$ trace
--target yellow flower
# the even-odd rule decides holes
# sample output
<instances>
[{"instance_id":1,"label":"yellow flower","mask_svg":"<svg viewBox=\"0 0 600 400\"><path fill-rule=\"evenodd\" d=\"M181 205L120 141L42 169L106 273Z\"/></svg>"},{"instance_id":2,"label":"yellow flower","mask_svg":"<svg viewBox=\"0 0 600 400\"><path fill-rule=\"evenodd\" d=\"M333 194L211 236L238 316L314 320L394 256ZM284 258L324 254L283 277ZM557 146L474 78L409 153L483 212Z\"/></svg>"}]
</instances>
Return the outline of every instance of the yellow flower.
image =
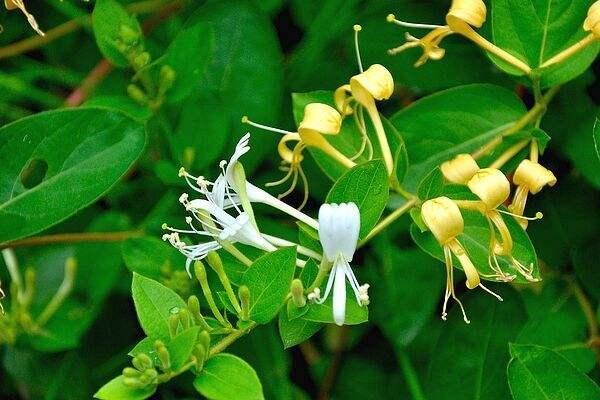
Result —
<instances>
[{"instance_id":1,"label":"yellow flower","mask_svg":"<svg viewBox=\"0 0 600 400\"><path fill-rule=\"evenodd\" d=\"M512 202L508 207L509 211L517 216L523 216L528 194L537 194L546 186L554 186L557 180L553 173L538 163L525 159L520 163L515 172L513 178L513 182L517 187ZM528 224L528 220L524 218L517 218L518 221L525 230Z\"/></svg>"},{"instance_id":2,"label":"yellow flower","mask_svg":"<svg viewBox=\"0 0 600 400\"><path fill-rule=\"evenodd\" d=\"M469 154L459 154L454 158L441 164L440 169L446 179L452 183L465 185L480 169L474 158Z\"/></svg>"},{"instance_id":3,"label":"yellow flower","mask_svg":"<svg viewBox=\"0 0 600 400\"><path fill-rule=\"evenodd\" d=\"M303 119L300 123L297 132L288 131L252 122L246 116L242 117L242 122L258 128L282 134L284 136L280 139L277 149L282 161L282 170L286 172L283 178L275 182L271 182L266 186L273 186L282 184L292 178L291 187L278 197L285 197L293 191L300 177L304 187L304 197L300 209L304 206L309 197L308 182L301 165L303 158L302 151L308 146L322 151L345 167L352 168L356 164L333 146L325 139L324 135L338 135L341 129L342 117L333 107L320 103L311 103L305 106Z\"/></svg>"},{"instance_id":4,"label":"yellow flower","mask_svg":"<svg viewBox=\"0 0 600 400\"><path fill-rule=\"evenodd\" d=\"M31 27L41 36L45 36L44 32L40 29L36 20L34 16L29 13L26 8L23 0L4 0L5 8L9 10L19 9L23 13L27 19Z\"/></svg>"},{"instance_id":5,"label":"yellow flower","mask_svg":"<svg viewBox=\"0 0 600 400\"><path fill-rule=\"evenodd\" d=\"M421 214L423 221L443 248L445 259L447 279L442 314L442 319L446 319L447 314L446 309L449 298L452 297L460 306L465 322L470 323L463 306L459 299L455 296L453 281L453 255L458 259L467 278L466 283L467 288L472 289L480 287L497 298L502 301L501 297L492 292L481 283L479 274L469 257L466 251L457 238L464 231L464 221L459 208L454 201L446 197L440 197L426 201L421 208Z\"/></svg>"},{"instance_id":6,"label":"yellow flower","mask_svg":"<svg viewBox=\"0 0 600 400\"><path fill-rule=\"evenodd\" d=\"M589 8L588 13L583 25L584 30L592 33L595 37L600 38L600 1L597 1Z\"/></svg>"},{"instance_id":7,"label":"yellow flower","mask_svg":"<svg viewBox=\"0 0 600 400\"><path fill-rule=\"evenodd\" d=\"M480 28L486 20L487 12L485 4L482 0L453 0L449 11L446 16L447 26L411 23L399 20L392 14L387 15L387 21L407 28L426 29L433 29L430 33L419 39L409 34L406 35L407 42L400 46L389 50L390 54L395 55L409 48L420 46L423 50L423 55L415 62L415 67L421 66L429 59L438 60L444 57L445 51L438 46L445 37L457 33L472 41L482 48L516 67L527 75L532 70L527 64L494 45L476 32L473 27Z\"/></svg>"},{"instance_id":8,"label":"yellow flower","mask_svg":"<svg viewBox=\"0 0 600 400\"><path fill-rule=\"evenodd\" d=\"M468 188L481 200L476 202L462 201L458 204L466 208L470 208L479 212L486 217L490 228L491 237L490 242L490 251L488 261L490 267L496 274L489 277L506 281L514 280L515 276L505 274L501 269L496 256L498 255L505 256L509 258L513 267L529 281L537 281L532 275L532 267L527 268L512 256L513 244L513 240L509 230L500 213L507 213L498 209L508 198L510 194L510 183L503 173L499 170L492 168L485 168L480 170L471 178L467 184ZM496 233L500 234L500 239L497 238Z\"/></svg>"}]
</instances>

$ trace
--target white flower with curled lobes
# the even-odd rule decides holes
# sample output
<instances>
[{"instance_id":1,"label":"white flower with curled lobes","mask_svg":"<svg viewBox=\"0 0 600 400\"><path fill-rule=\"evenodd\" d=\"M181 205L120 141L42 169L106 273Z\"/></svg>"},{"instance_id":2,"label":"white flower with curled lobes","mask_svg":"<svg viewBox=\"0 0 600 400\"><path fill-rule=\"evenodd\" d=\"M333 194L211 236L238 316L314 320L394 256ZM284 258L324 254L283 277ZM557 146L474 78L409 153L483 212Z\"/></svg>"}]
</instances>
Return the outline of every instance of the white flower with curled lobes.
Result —
<instances>
[{"instance_id":1,"label":"white flower with curled lobes","mask_svg":"<svg viewBox=\"0 0 600 400\"><path fill-rule=\"evenodd\" d=\"M326 300L333 288L333 319L337 325L343 325L345 320L346 302L346 279L348 280L354 292L357 302L360 306L369 304L369 298L367 292L369 285L359 285L357 280L350 266L357 244L360 227L360 213L355 203L342 203L340 204L323 204L319 211L319 236L326 260L333 264L323 298L319 298L320 292L316 292L308 298L321 304Z\"/></svg>"}]
</instances>

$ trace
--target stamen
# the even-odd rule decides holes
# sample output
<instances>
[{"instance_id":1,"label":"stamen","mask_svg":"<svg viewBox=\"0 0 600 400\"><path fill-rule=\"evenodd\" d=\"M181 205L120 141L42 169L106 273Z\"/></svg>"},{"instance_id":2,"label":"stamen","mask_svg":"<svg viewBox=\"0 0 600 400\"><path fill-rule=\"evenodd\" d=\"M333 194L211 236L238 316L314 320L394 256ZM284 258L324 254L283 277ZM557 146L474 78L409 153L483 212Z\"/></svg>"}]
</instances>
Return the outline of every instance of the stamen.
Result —
<instances>
[{"instance_id":1,"label":"stamen","mask_svg":"<svg viewBox=\"0 0 600 400\"><path fill-rule=\"evenodd\" d=\"M361 25L357 24L356 23L353 27L354 31L354 37L355 51L357 59L357 63L359 68L360 73L364 72L361 58L360 53L358 38L358 34L362 29Z\"/></svg>"},{"instance_id":2,"label":"stamen","mask_svg":"<svg viewBox=\"0 0 600 400\"><path fill-rule=\"evenodd\" d=\"M247 116L243 116L241 120L242 123L250 125L257 128L285 135L290 134L294 134L297 132L293 132L277 128L272 127L254 122L250 120Z\"/></svg>"},{"instance_id":3,"label":"stamen","mask_svg":"<svg viewBox=\"0 0 600 400\"><path fill-rule=\"evenodd\" d=\"M387 18L386 16L386 21L400 26L409 28L426 29L434 29L444 27L440 25L412 23L403 21L396 19L394 14L388 14Z\"/></svg>"},{"instance_id":4,"label":"stamen","mask_svg":"<svg viewBox=\"0 0 600 400\"><path fill-rule=\"evenodd\" d=\"M480 287L485 291L487 292L496 298L500 301L502 302L503 300L503 298L486 287L482 284L480 282L479 287Z\"/></svg>"},{"instance_id":5,"label":"stamen","mask_svg":"<svg viewBox=\"0 0 600 400\"><path fill-rule=\"evenodd\" d=\"M508 215L515 217L513 218L521 219L529 221L539 220L543 218L543 214L544 213L537 211L534 217L528 217L512 213L508 211L497 209L498 212Z\"/></svg>"}]
</instances>

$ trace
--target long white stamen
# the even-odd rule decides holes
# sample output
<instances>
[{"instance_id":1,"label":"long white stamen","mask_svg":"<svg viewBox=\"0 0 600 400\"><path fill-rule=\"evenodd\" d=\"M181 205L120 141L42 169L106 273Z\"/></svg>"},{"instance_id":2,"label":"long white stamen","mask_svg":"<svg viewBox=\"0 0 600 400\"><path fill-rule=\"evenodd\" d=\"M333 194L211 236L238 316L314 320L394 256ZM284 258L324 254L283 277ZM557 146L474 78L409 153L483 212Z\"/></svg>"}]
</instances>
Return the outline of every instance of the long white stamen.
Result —
<instances>
[{"instance_id":1,"label":"long white stamen","mask_svg":"<svg viewBox=\"0 0 600 400\"><path fill-rule=\"evenodd\" d=\"M364 72L360 53L358 38L358 34L362 29L361 25L355 24L353 27L355 33L354 35L354 39L355 51L357 59L357 63L359 68L360 73Z\"/></svg>"},{"instance_id":2,"label":"long white stamen","mask_svg":"<svg viewBox=\"0 0 600 400\"><path fill-rule=\"evenodd\" d=\"M387 22L389 22L403 27L421 29L429 29L433 30L434 29L441 28L444 26L432 24L426 24L412 23L403 21L396 19L394 14L389 14L386 18Z\"/></svg>"},{"instance_id":3,"label":"long white stamen","mask_svg":"<svg viewBox=\"0 0 600 400\"><path fill-rule=\"evenodd\" d=\"M254 122L250 120L247 116L243 116L241 122L263 130L269 131L282 134L285 135L289 134L293 134L296 132L293 132L277 128L272 127Z\"/></svg>"},{"instance_id":4,"label":"long white stamen","mask_svg":"<svg viewBox=\"0 0 600 400\"><path fill-rule=\"evenodd\" d=\"M496 298L500 301L503 301L503 298L486 287L482 284L480 282L479 287L480 287L485 291L487 292Z\"/></svg>"},{"instance_id":5,"label":"long white stamen","mask_svg":"<svg viewBox=\"0 0 600 400\"><path fill-rule=\"evenodd\" d=\"M315 259L319 262L322 258L320 254L303 246L293 242L274 236L262 233L262 236L266 238L270 242L274 245L280 247L286 247L297 246L298 253Z\"/></svg>"}]
</instances>

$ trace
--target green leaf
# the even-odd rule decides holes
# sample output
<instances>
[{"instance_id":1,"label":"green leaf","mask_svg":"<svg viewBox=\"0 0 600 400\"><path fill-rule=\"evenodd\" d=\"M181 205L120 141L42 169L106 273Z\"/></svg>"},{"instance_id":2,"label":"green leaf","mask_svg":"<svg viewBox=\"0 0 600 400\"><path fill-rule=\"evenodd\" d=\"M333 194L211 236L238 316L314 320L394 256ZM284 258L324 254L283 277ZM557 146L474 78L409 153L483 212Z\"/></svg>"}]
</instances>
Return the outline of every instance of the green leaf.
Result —
<instances>
[{"instance_id":1,"label":"green leaf","mask_svg":"<svg viewBox=\"0 0 600 400\"><path fill-rule=\"evenodd\" d=\"M138 41L143 39L143 35L139 24L134 16L130 16L124 8L115 0L97 0L92 15L94 35L98 46L103 55L115 65L121 67L126 67L129 63L119 47L123 45L121 34L123 29L128 29L134 38L137 36Z\"/></svg>"},{"instance_id":2,"label":"green leaf","mask_svg":"<svg viewBox=\"0 0 600 400\"><path fill-rule=\"evenodd\" d=\"M180 254L172 247L159 239L152 237L143 237L141 238L132 238L123 242L122 247L122 251L123 259L127 268L131 271L156 280L162 276L163 269L169 269L180 260Z\"/></svg>"},{"instance_id":3,"label":"green leaf","mask_svg":"<svg viewBox=\"0 0 600 400\"><path fill-rule=\"evenodd\" d=\"M368 264L376 268L369 269L368 282L372 283L371 296L371 307L373 318L381 329L386 337L399 349L409 345L421 331L433 313L437 313L440 298L443 292L444 265L417 249L407 249L400 252L389 239L383 237L375 242L375 247L378 261L372 261Z\"/></svg>"},{"instance_id":4,"label":"green leaf","mask_svg":"<svg viewBox=\"0 0 600 400\"><path fill-rule=\"evenodd\" d=\"M290 320L285 309L282 309L279 314L278 324L280 336L284 346L286 349L294 346L307 340L320 330L322 324L301 318Z\"/></svg>"},{"instance_id":5,"label":"green leaf","mask_svg":"<svg viewBox=\"0 0 600 400\"><path fill-rule=\"evenodd\" d=\"M389 181L388 176L384 162L378 159L356 166L344 174L333 186L327 196L326 203L344 203L353 202L358 206L361 215L360 238L364 238L378 222L387 203L389 195Z\"/></svg>"},{"instance_id":6,"label":"green leaf","mask_svg":"<svg viewBox=\"0 0 600 400\"><path fill-rule=\"evenodd\" d=\"M471 260L478 271L482 274L482 279L489 279L483 276L495 274L489 264L491 232L488 222L484 216L477 212L468 210L461 210L464 221L464 231L458 238L459 242L464 246ZM524 266L532 269L532 276L536 279L540 278L539 266L535 249L528 235L512 216L501 215L513 240L512 256ZM424 232L414 223L410 230L411 237L423 250L439 260L444 261L443 249L429 231ZM529 283L527 279L517 273L508 256L496 256L502 271L508 275L516 275L514 282ZM469 195L462 186L448 185L444 194L452 198L469 199ZM459 262L454 258L454 267L462 269Z\"/></svg>"},{"instance_id":7,"label":"green leaf","mask_svg":"<svg viewBox=\"0 0 600 400\"><path fill-rule=\"evenodd\" d=\"M405 141L410 162L407 175L403 183L404 188L414 192L427 174L443 162L452 158L458 154L474 151L502 132L525 113L525 107L515 94L501 87L485 84L476 84L449 89L423 98L397 113L391 118L391 122L401 134Z\"/></svg>"},{"instance_id":8,"label":"green leaf","mask_svg":"<svg viewBox=\"0 0 600 400\"><path fill-rule=\"evenodd\" d=\"M197 337L201 327L195 326L180 333L176 336L167 344L167 348L170 355L171 366L174 371L178 371L189 359L196 344Z\"/></svg>"},{"instance_id":9,"label":"green leaf","mask_svg":"<svg viewBox=\"0 0 600 400\"><path fill-rule=\"evenodd\" d=\"M489 288L500 294L505 300L501 302L478 288L460 297L471 321L470 325L464 322L458 305L449 301L450 310L447 321L441 322L443 326L439 337L432 350L427 381L423 384L428 400L448 399L448 393L452 393L452 398L458 400L469 399L509 399L508 387L506 383L506 367L509 357L507 342L513 340L525 319L523 305L519 302L517 292L505 286L495 285Z\"/></svg>"},{"instance_id":10,"label":"green leaf","mask_svg":"<svg viewBox=\"0 0 600 400\"><path fill-rule=\"evenodd\" d=\"M250 319L260 324L265 324L275 317L282 306L290 289L291 282L294 276L296 257L296 251L295 247L284 247L257 259L248 269L245 273L242 279L242 285L246 285L249 289L250 293Z\"/></svg>"},{"instance_id":11,"label":"green leaf","mask_svg":"<svg viewBox=\"0 0 600 400\"><path fill-rule=\"evenodd\" d=\"M510 350L512 357L508 365L508 379L513 400L539 399L550 400L556 399L583 400L600 398L600 388L587 376L576 369L572 364L559 354L547 348L541 346L510 344Z\"/></svg>"},{"instance_id":12,"label":"green leaf","mask_svg":"<svg viewBox=\"0 0 600 400\"><path fill-rule=\"evenodd\" d=\"M165 55L164 64L170 66L175 71L175 80L172 87L168 90L167 97L168 101L176 102L186 97L191 93L198 90L206 68L210 60L210 56L213 46L213 40L212 31L207 23L202 22L198 22L194 24L186 27L180 31L171 43Z\"/></svg>"},{"instance_id":13,"label":"green leaf","mask_svg":"<svg viewBox=\"0 0 600 400\"><path fill-rule=\"evenodd\" d=\"M150 386L142 389L129 387L123 383L124 376L120 376L113 379L97 391L94 395L95 398L103 400L140 400L147 399L155 393L157 386Z\"/></svg>"},{"instance_id":14,"label":"green leaf","mask_svg":"<svg viewBox=\"0 0 600 400\"><path fill-rule=\"evenodd\" d=\"M440 169L437 167L427 174L419 184L417 194L421 200L426 200L441 196L444 190L444 177Z\"/></svg>"},{"instance_id":15,"label":"green leaf","mask_svg":"<svg viewBox=\"0 0 600 400\"><path fill-rule=\"evenodd\" d=\"M99 96L95 96L85 102L85 107L95 107L114 108L130 116L135 119L142 121L148 120L152 116L152 112L147 105L142 105L126 95L101 95Z\"/></svg>"},{"instance_id":16,"label":"green leaf","mask_svg":"<svg viewBox=\"0 0 600 400\"><path fill-rule=\"evenodd\" d=\"M579 41L590 33L583 31L583 22L593 1L549 0L544 1L530 0L494 0L492 4L492 27L494 42L500 47L524 61L530 66L535 69L555 55ZM598 44L594 44L559 64L539 71L542 86L547 87L559 85L574 78L586 70L594 60L598 53L599 48ZM499 67L510 73L515 73L514 67L492 57Z\"/></svg>"},{"instance_id":17,"label":"green leaf","mask_svg":"<svg viewBox=\"0 0 600 400\"><path fill-rule=\"evenodd\" d=\"M359 306L353 291L347 282L346 295L346 315L344 323L346 325L357 325L368 321L369 313L367 306ZM316 303L308 305L308 311L300 319L316 322L327 323L334 323L333 317L332 298L331 294L323 304L318 304ZM321 293L324 293L324 289L321 287Z\"/></svg>"},{"instance_id":18,"label":"green leaf","mask_svg":"<svg viewBox=\"0 0 600 400\"><path fill-rule=\"evenodd\" d=\"M316 230L302 222L297 222L298 228L298 236L299 244L312 250L318 253L322 253L322 248L319 239L318 233Z\"/></svg>"},{"instance_id":19,"label":"green leaf","mask_svg":"<svg viewBox=\"0 0 600 400\"><path fill-rule=\"evenodd\" d=\"M210 358L206 363L200 375L195 378L194 382L194 386L199 393L211 400L228 400L232 399L247 400L260 400L264 399L262 386L254 369L247 363L243 360L231 354L224 354L222 353Z\"/></svg>"},{"instance_id":20,"label":"green leaf","mask_svg":"<svg viewBox=\"0 0 600 400\"><path fill-rule=\"evenodd\" d=\"M189 26L200 22L208 23L213 33L214 45L210 62L205 72L202 87L202 92L210 92L218 96L228 114L231 128L229 138L228 155L245 131L240 122L242 116L247 115L252 119L262 123L275 123L279 118L282 99L283 79L282 57L276 33L267 17L259 12L247 2L225 0L203 4L190 18ZM266 138L270 134L261 132L256 135L265 137L264 146L253 146L253 150L244 156L244 166L248 173L262 157L273 149ZM260 68L257 68L257 60L260 60Z\"/></svg>"},{"instance_id":21,"label":"green leaf","mask_svg":"<svg viewBox=\"0 0 600 400\"><path fill-rule=\"evenodd\" d=\"M140 155L144 147L145 133L143 126L121 113L101 108L88 108L44 112L18 121L0 128L0 159L4 160L3 167L0 171L0 224L3 228L0 232L0 243L21 238L41 231L69 217L101 196L123 176Z\"/></svg>"},{"instance_id":22,"label":"green leaf","mask_svg":"<svg viewBox=\"0 0 600 400\"><path fill-rule=\"evenodd\" d=\"M138 274L134 272L133 276L132 289L133 298L138 318L143 329L146 335L154 339L160 339L165 341L170 339L168 317L180 309L187 307L185 303L175 292L155 281Z\"/></svg>"}]
</instances>

